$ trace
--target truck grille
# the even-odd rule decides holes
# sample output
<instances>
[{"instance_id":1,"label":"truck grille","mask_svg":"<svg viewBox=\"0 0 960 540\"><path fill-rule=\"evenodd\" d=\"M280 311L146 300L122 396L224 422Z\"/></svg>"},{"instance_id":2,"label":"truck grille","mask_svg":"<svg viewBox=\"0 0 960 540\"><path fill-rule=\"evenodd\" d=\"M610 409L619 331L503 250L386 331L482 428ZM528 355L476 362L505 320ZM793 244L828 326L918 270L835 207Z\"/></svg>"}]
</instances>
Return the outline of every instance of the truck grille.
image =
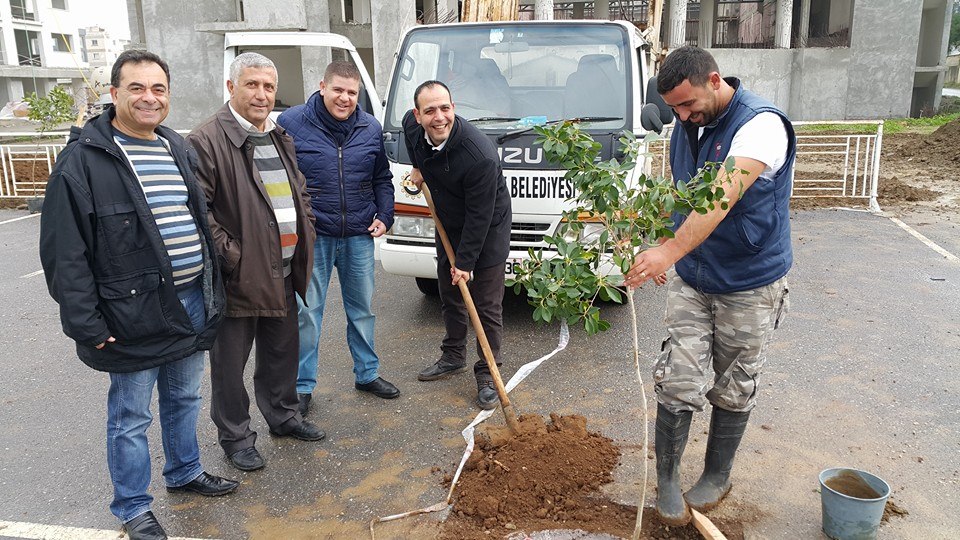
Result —
<instances>
[{"instance_id":1,"label":"truck grille","mask_svg":"<svg viewBox=\"0 0 960 540\"><path fill-rule=\"evenodd\" d=\"M515 250L520 250L524 251L530 247L542 247L543 239L551 227L551 223L523 222L514 222L511 226L511 248ZM394 245L417 246L434 246L433 238L417 238L388 236L386 240L389 243Z\"/></svg>"},{"instance_id":2,"label":"truck grille","mask_svg":"<svg viewBox=\"0 0 960 540\"><path fill-rule=\"evenodd\" d=\"M511 247L516 248L538 247L543 241L543 238L550 229L550 223L522 222L513 222L511 228Z\"/></svg>"}]
</instances>

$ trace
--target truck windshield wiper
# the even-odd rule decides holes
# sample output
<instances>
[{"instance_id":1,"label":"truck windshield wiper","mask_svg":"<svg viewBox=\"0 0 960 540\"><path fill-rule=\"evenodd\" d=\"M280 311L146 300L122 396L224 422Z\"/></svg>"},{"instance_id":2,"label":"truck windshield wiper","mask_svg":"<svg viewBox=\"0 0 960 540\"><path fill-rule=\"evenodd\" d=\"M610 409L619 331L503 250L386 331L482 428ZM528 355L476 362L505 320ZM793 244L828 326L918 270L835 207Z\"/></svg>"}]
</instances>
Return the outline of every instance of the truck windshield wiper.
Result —
<instances>
[{"instance_id":1,"label":"truck windshield wiper","mask_svg":"<svg viewBox=\"0 0 960 540\"><path fill-rule=\"evenodd\" d=\"M566 119L558 119L548 121L541 125L547 125L565 122L565 121L576 122L601 122L622 120L622 117L589 116ZM506 141L515 138L520 135L527 133L533 130L535 126L528 127L507 132L497 137L497 143L501 144Z\"/></svg>"},{"instance_id":2,"label":"truck windshield wiper","mask_svg":"<svg viewBox=\"0 0 960 540\"><path fill-rule=\"evenodd\" d=\"M521 118L513 117L485 116L487 117L483 117L468 119L469 122L475 122L498 121L517 121Z\"/></svg>"}]
</instances>

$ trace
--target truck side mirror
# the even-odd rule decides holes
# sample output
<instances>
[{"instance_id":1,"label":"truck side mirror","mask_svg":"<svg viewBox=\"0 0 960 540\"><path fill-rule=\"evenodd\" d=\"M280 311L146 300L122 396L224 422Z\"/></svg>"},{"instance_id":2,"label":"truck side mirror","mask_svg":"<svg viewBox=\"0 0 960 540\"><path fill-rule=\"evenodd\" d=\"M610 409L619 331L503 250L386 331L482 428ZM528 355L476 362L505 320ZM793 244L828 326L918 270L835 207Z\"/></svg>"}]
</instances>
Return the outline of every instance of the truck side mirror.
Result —
<instances>
[{"instance_id":1,"label":"truck side mirror","mask_svg":"<svg viewBox=\"0 0 960 540\"><path fill-rule=\"evenodd\" d=\"M388 158L396 163L399 159L399 144L400 140L399 133L395 136L393 132L387 131L383 131L383 139L385 151Z\"/></svg>"},{"instance_id":2,"label":"truck side mirror","mask_svg":"<svg viewBox=\"0 0 960 540\"><path fill-rule=\"evenodd\" d=\"M657 90L657 76L651 76L648 81L646 91L646 103L656 105L658 109L661 123L665 125L668 124L674 120L674 114L672 108L666 104Z\"/></svg>"},{"instance_id":3,"label":"truck side mirror","mask_svg":"<svg viewBox=\"0 0 960 540\"><path fill-rule=\"evenodd\" d=\"M660 111L657 105L652 103L646 103L641 109L640 119L641 121L641 126L648 131L653 131L661 134L664 126L660 116Z\"/></svg>"}]
</instances>

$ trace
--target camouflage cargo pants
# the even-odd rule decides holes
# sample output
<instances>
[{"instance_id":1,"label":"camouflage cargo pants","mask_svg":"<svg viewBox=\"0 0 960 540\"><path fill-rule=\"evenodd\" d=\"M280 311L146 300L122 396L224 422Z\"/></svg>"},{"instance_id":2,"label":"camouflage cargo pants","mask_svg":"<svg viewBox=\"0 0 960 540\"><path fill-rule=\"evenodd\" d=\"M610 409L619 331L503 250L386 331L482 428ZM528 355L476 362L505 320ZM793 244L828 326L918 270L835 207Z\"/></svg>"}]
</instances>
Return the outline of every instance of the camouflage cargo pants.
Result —
<instances>
[{"instance_id":1,"label":"camouflage cargo pants","mask_svg":"<svg viewBox=\"0 0 960 540\"><path fill-rule=\"evenodd\" d=\"M703 294L690 286L671 270L669 275L667 304L665 322L669 331L653 369L653 379L658 401L673 412L688 410L702 411L707 402L733 412L748 412L754 407L758 388L757 383L774 330L778 327L789 309L789 299L786 277L760 288L729 294ZM708 379L712 370L713 380Z\"/></svg>"}]
</instances>

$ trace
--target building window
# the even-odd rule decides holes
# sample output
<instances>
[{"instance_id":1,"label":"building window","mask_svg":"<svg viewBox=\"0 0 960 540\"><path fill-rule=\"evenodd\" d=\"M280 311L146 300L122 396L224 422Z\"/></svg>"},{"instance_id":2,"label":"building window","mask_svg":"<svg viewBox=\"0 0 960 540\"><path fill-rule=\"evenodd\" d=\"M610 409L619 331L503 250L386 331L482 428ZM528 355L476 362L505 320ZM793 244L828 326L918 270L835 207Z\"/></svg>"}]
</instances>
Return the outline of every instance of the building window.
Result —
<instances>
[{"instance_id":1,"label":"building window","mask_svg":"<svg viewBox=\"0 0 960 540\"><path fill-rule=\"evenodd\" d=\"M96 39L91 39L91 46L97 46L98 44L98 40Z\"/></svg>"},{"instance_id":2,"label":"building window","mask_svg":"<svg viewBox=\"0 0 960 540\"><path fill-rule=\"evenodd\" d=\"M67 9L66 0L52 0L51 4L54 9L66 10Z\"/></svg>"},{"instance_id":3,"label":"building window","mask_svg":"<svg viewBox=\"0 0 960 540\"><path fill-rule=\"evenodd\" d=\"M66 34L52 33L51 36L53 40L53 50L57 52L72 52L72 36Z\"/></svg>"},{"instance_id":4,"label":"building window","mask_svg":"<svg viewBox=\"0 0 960 540\"><path fill-rule=\"evenodd\" d=\"M793 12L792 31L792 42L794 47L850 47L850 31L853 9L853 0L810 0L810 11L808 20L803 22L803 15L800 3L795 3Z\"/></svg>"},{"instance_id":5,"label":"building window","mask_svg":"<svg viewBox=\"0 0 960 540\"><path fill-rule=\"evenodd\" d=\"M685 44L690 45L697 46L699 40L700 18L701 4L700 0L689 0L687 5L686 18L684 22L685 28Z\"/></svg>"},{"instance_id":6,"label":"building window","mask_svg":"<svg viewBox=\"0 0 960 540\"><path fill-rule=\"evenodd\" d=\"M18 64L24 66L41 66L39 35L37 32L15 29L14 31L16 44L17 48Z\"/></svg>"},{"instance_id":7,"label":"building window","mask_svg":"<svg viewBox=\"0 0 960 540\"><path fill-rule=\"evenodd\" d=\"M33 0L10 0L11 11L13 19L36 21L37 19L33 4Z\"/></svg>"},{"instance_id":8,"label":"building window","mask_svg":"<svg viewBox=\"0 0 960 540\"><path fill-rule=\"evenodd\" d=\"M775 0L717 0L716 7L716 18L714 22L714 39L713 46L719 48L773 48L775 31L776 15L776 5Z\"/></svg>"}]
</instances>

